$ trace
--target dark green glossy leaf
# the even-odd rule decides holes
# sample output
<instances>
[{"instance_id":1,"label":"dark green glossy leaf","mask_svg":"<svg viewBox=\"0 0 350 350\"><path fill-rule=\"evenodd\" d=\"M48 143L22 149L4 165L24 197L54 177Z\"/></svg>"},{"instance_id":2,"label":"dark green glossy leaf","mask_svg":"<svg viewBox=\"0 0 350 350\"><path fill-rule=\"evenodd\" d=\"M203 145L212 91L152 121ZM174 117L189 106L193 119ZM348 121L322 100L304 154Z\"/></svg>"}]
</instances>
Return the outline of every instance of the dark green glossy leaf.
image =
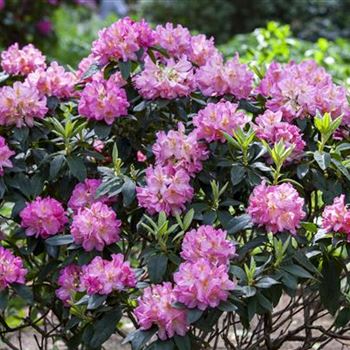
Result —
<instances>
[{"instance_id":1,"label":"dark green glossy leaf","mask_svg":"<svg viewBox=\"0 0 350 350\"><path fill-rule=\"evenodd\" d=\"M71 235L58 235L50 237L44 241L46 242L46 243L53 246L57 246L66 245L70 244L74 242L73 236Z\"/></svg>"},{"instance_id":2,"label":"dark green glossy leaf","mask_svg":"<svg viewBox=\"0 0 350 350\"><path fill-rule=\"evenodd\" d=\"M16 284L12 284L12 286L16 293L17 294L30 305L32 305L34 301L33 296L33 294L31 288L25 285L14 283Z\"/></svg>"},{"instance_id":3,"label":"dark green glossy leaf","mask_svg":"<svg viewBox=\"0 0 350 350\"><path fill-rule=\"evenodd\" d=\"M114 332L117 324L121 318L122 314L121 310L118 308L113 310L106 312L100 320L95 321L93 328L93 335L89 344L93 348L97 348L101 346L105 341L109 339Z\"/></svg>"},{"instance_id":4,"label":"dark green glossy leaf","mask_svg":"<svg viewBox=\"0 0 350 350\"><path fill-rule=\"evenodd\" d=\"M67 160L68 164L71 174L81 182L84 181L87 176L87 172L83 159L82 159L75 156L71 157L68 157Z\"/></svg>"},{"instance_id":5,"label":"dark green glossy leaf","mask_svg":"<svg viewBox=\"0 0 350 350\"><path fill-rule=\"evenodd\" d=\"M158 283L162 281L164 275L165 275L167 268L168 261L168 257L164 255L154 255L150 257L149 257L147 262L149 275L150 279L152 283Z\"/></svg>"}]
</instances>

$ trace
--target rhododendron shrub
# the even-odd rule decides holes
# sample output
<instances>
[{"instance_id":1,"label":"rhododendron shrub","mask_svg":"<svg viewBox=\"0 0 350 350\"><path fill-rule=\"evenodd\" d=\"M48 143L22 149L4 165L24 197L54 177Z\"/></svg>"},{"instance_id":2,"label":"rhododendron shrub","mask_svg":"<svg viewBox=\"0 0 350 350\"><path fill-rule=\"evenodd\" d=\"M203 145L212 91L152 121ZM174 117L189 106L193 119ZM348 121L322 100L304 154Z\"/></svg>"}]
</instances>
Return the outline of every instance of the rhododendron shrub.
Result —
<instances>
[{"instance_id":1,"label":"rhododendron shrub","mask_svg":"<svg viewBox=\"0 0 350 350\"><path fill-rule=\"evenodd\" d=\"M0 338L11 345L11 333L32 326L45 349L52 349L54 340L61 340L71 349L99 349L115 333L136 349L205 349L223 346L229 349L278 349L297 339L302 349L326 345L334 338L347 339L350 328L349 256L350 252L350 172L349 105L345 89L335 83L330 75L312 61L294 62L284 65L277 62L252 70L235 56L226 61L215 46L214 38L191 34L187 28L169 23L155 28L145 22L124 18L99 33L89 56L83 59L74 72L55 62L48 62L44 54L31 45L21 47L15 43L1 53L0 120L0 196L1 200L0 285Z\"/></svg>"}]
</instances>

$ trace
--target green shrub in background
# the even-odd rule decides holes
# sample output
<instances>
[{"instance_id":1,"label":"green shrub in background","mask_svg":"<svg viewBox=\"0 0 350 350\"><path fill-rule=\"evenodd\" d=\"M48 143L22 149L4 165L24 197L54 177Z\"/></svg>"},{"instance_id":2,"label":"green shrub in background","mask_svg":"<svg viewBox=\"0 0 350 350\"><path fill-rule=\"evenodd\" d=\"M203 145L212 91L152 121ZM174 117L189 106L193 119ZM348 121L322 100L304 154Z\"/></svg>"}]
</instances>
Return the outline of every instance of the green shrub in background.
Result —
<instances>
[{"instance_id":1,"label":"green shrub in background","mask_svg":"<svg viewBox=\"0 0 350 350\"><path fill-rule=\"evenodd\" d=\"M47 45L46 51L49 57L59 61L64 64L68 64L72 66L76 66L82 58L87 56L90 51L92 41L97 38L97 32L102 28L109 25L117 20L116 15L112 14L108 16L105 20L101 20L97 13L85 7L76 8L73 12L71 7L67 6L62 6L55 11L52 20L56 31L57 39L57 44L53 46Z\"/></svg>"},{"instance_id":2,"label":"green shrub in background","mask_svg":"<svg viewBox=\"0 0 350 350\"><path fill-rule=\"evenodd\" d=\"M290 24L293 30L301 38L315 41L321 36L333 40L339 37L349 37L350 33L348 28L350 4L348 0L292 0L288 1L282 0L261 0L257 1L237 0L140 0L140 15L155 23L164 23L168 21L179 23L192 29L214 36L218 43L223 43L235 34L249 32L258 27L264 26L267 21L274 20Z\"/></svg>"}]
</instances>

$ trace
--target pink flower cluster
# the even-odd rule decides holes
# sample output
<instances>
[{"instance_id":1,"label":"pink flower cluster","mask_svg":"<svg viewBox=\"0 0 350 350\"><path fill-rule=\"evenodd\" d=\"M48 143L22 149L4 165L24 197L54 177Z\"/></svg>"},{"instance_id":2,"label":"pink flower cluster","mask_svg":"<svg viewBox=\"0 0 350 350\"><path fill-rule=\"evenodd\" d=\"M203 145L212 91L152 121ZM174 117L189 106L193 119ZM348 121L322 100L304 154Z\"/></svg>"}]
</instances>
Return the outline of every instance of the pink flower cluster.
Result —
<instances>
[{"instance_id":1,"label":"pink flower cluster","mask_svg":"<svg viewBox=\"0 0 350 350\"><path fill-rule=\"evenodd\" d=\"M86 290L87 294L91 295L96 294L107 295L115 291L121 291L129 287L135 287L136 283L136 277L135 273L131 268L129 262L124 262L124 256L121 254L113 254L111 261L102 259L101 257L95 257L89 264L82 267L81 282L81 286L82 290Z\"/></svg>"},{"instance_id":2,"label":"pink flower cluster","mask_svg":"<svg viewBox=\"0 0 350 350\"><path fill-rule=\"evenodd\" d=\"M200 139L204 139L208 142L218 141L225 142L225 138L222 132L225 132L231 135L233 132L239 128L243 128L249 120L248 116L243 113L244 112L237 111L239 105L226 101L222 101L218 103L210 103L203 109L199 111L197 115L193 119L193 123L196 128L197 136Z\"/></svg>"},{"instance_id":3,"label":"pink flower cluster","mask_svg":"<svg viewBox=\"0 0 350 350\"><path fill-rule=\"evenodd\" d=\"M117 84L113 75L109 80L105 80L101 74L90 82L88 82L81 93L78 108L79 114L89 119L99 121L104 120L109 125L113 124L114 120L118 117L127 115L129 104L125 90Z\"/></svg>"},{"instance_id":4,"label":"pink flower cluster","mask_svg":"<svg viewBox=\"0 0 350 350\"><path fill-rule=\"evenodd\" d=\"M175 26L171 23L167 23L165 26L158 25L155 30L155 37L156 43L165 49L173 57L179 58L185 55L189 60L199 66L203 65L210 59L219 55L219 53L214 44L214 38L209 39L203 34L192 36L191 35L188 29L180 25Z\"/></svg>"},{"instance_id":5,"label":"pink flower cluster","mask_svg":"<svg viewBox=\"0 0 350 350\"><path fill-rule=\"evenodd\" d=\"M306 215L303 209L304 200L298 193L290 183L284 183L280 185L273 185L269 186L264 182L255 187L249 198L249 204L247 211L251 217L253 222L254 223L265 227L268 232L276 233L286 231L296 234L296 230L299 226L301 221Z\"/></svg>"},{"instance_id":6,"label":"pink flower cluster","mask_svg":"<svg viewBox=\"0 0 350 350\"><path fill-rule=\"evenodd\" d=\"M171 282L164 282L163 284L155 285L144 289L143 294L138 300L138 305L134 312L141 329L146 330L150 328L155 324L158 328L158 335L161 340L173 337L175 335L184 336L188 329L187 318L187 314L185 309L174 308L173 304L177 301Z\"/></svg>"},{"instance_id":7,"label":"pink flower cluster","mask_svg":"<svg viewBox=\"0 0 350 350\"><path fill-rule=\"evenodd\" d=\"M64 67L60 66L57 62L52 62L48 68L39 68L27 76L26 82L31 86L35 87L42 95L51 96L55 96L59 98L68 98L74 95L74 87L77 81L75 76L73 73L65 71Z\"/></svg>"},{"instance_id":8,"label":"pink flower cluster","mask_svg":"<svg viewBox=\"0 0 350 350\"><path fill-rule=\"evenodd\" d=\"M195 90L195 83L192 65L185 56L177 60L173 58L165 59L162 61L153 62L149 56L146 56L143 71L134 77L133 81L136 88L142 97L152 100L157 98L172 99L179 97L187 96Z\"/></svg>"},{"instance_id":9,"label":"pink flower cluster","mask_svg":"<svg viewBox=\"0 0 350 350\"><path fill-rule=\"evenodd\" d=\"M115 212L105 204L101 202L95 202L90 207L78 209L78 212L74 215L71 227L71 232L76 244L81 244L86 251L90 251L94 249L101 251L103 250L104 246L109 245L120 240L119 233L120 233L121 221L117 219Z\"/></svg>"},{"instance_id":10,"label":"pink flower cluster","mask_svg":"<svg viewBox=\"0 0 350 350\"><path fill-rule=\"evenodd\" d=\"M110 27L102 29L98 35L98 39L92 43L92 54L100 64L106 64L111 59L116 61L121 60L126 61L130 59L134 60L138 59L136 53L142 48L146 49L150 46L154 44L154 32L147 23L143 20L139 22L135 22L128 17L126 17L114 23Z\"/></svg>"},{"instance_id":11,"label":"pink flower cluster","mask_svg":"<svg viewBox=\"0 0 350 350\"><path fill-rule=\"evenodd\" d=\"M0 245L0 292L6 288L12 283L25 284L25 275L27 274L27 270L23 266L23 262L19 257L15 257L12 252L5 248Z\"/></svg>"},{"instance_id":12,"label":"pink flower cluster","mask_svg":"<svg viewBox=\"0 0 350 350\"><path fill-rule=\"evenodd\" d=\"M15 43L9 47L1 53L1 66L4 71L9 74L14 75L21 75L25 76L39 68L45 68L46 66L45 60L47 59L42 55L41 51L36 48L31 44L29 44L20 49L18 43Z\"/></svg>"},{"instance_id":13,"label":"pink flower cluster","mask_svg":"<svg viewBox=\"0 0 350 350\"><path fill-rule=\"evenodd\" d=\"M198 229L194 229L186 233L183 240L182 245L181 257L185 260L193 263L200 259L205 259L214 265L227 265L230 258L234 256L236 251L235 246L231 241L227 239L227 232L223 230L215 228L209 225L201 225Z\"/></svg>"},{"instance_id":14,"label":"pink flower cluster","mask_svg":"<svg viewBox=\"0 0 350 350\"><path fill-rule=\"evenodd\" d=\"M337 117L343 114L343 124L349 123L350 114L350 110L346 95L346 89L333 83L330 75L326 72L324 68L320 67L313 61L305 61L298 64L292 62L284 67L277 63L272 63L267 71L258 88L257 93L269 98L265 105L274 112L281 111L285 120L290 121L296 118L303 118L308 115L314 116L318 110L321 113L329 112L333 117Z\"/></svg>"},{"instance_id":15,"label":"pink flower cluster","mask_svg":"<svg viewBox=\"0 0 350 350\"><path fill-rule=\"evenodd\" d=\"M335 198L333 204L326 206L323 212L322 217L322 227L329 232L346 233L349 241L350 237L350 211L347 207L345 203L345 195L341 195Z\"/></svg>"},{"instance_id":16,"label":"pink flower cluster","mask_svg":"<svg viewBox=\"0 0 350 350\"><path fill-rule=\"evenodd\" d=\"M60 202L50 197L42 198L38 197L32 202L27 204L25 208L20 213L21 221L21 225L25 230L27 236L35 236L36 238L40 237L44 239L63 231L65 225L68 221L65 211Z\"/></svg>"},{"instance_id":17,"label":"pink flower cluster","mask_svg":"<svg viewBox=\"0 0 350 350\"><path fill-rule=\"evenodd\" d=\"M78 265L70 264L60 271L58 282L59 288L55 291L56 295L59 299L63 301L64 305L68 307L72 304L73 300L73 296L75 292L81 291L80 285L81 269Z\"/></svg>"},{"instance_id":18,"label":"pink flower cluster","mask_svg":"<svg viewBox=\"0 0 350 350\"><path fill-rule=\"evenodd\" d=\"M175 288L174 289L177 301L181 302L189 308L198 308L203 311L209 307L215 308L219 305L221 301L226 301L229 296L229 292L235 288L235 283L229 279L229 276L227 272L227 266L223 265L214 265L206 259L200 258L193 263L191 262L185 262L179 265L179 269L174 275Z\"/></svg>"},{"instance_id":19,"label":"pink flower cluster","mask_svg":"<svg viewBox=\"0 0 350 350\"><path fill-rule=\"evenodd\" d=\"M81 266L70 264L60 271L58 282L59 287L56 291L56 296L61 300L62 300L65 306L70 306L74 300L74 294L77 292L85 292L89 295L99 294L102 295L107 295L115 291L121 291L127 288L135 287L136 283L136 276L134 271L130 266L129 262L124 261L124 256L121 254L114 254L111 256L112 260L105 260L98 256L93 259L89 264Z\"/></svg>"},{"instance_id":20,"label":"pink flower cluster","mask_svg":"<svg viewBox=\"0 0 350 350\"><path fill-rule=\"evenodd\" d=\"M19 128L26 124L31 128L34 124L34 119L43 119L48 110L46 106L46 98L41 96L36 88L32 87L25 83L15 82L12 87L6 86L0 88L0 125L5 125L7 126L14 125Z\"/></svg>"},{"instance_id":21,"label":"pink flower cluster","mask_svg":"<svg viewBox=\"0 0 350 350\"><path fill-rule=\"evenodd\" d=\"M287 122L282 121L282 111L274 112L267 110L264 114L257 117L255 121L256 125L253 125L257 137L268 142L272 146L277 143L282 141L286 148L294 147L291 156L289 157L289 161L291 160L300 158L302 156L305 145L305 143L302 138L302 133L298 127Z\"/></svg>"},{"instance_id":22,"label":"pink flower cluster","mask_svg":"<svg viewBox=\"0 0 350 350\"><path fill-rule=\"evenodd\" d=\"M68 202L68 207L72 209L75 213L81 208L90 207L93 203L97 202L101 202L108 205L111 201L107 196L102 196L96 199L96 192L99 186L101 185L102 181L98 179L87 179L82 183L77 184L74 189Z\"/></svg>"},{"instance_id":23,"label":"pink flower cluster","mask_svg":"<svg viewBox=\"0 0 350 350\"><path fill-rule=\"evenodd\" d=\"M183 124L179 122L178 126L178 130L171 130L167 133L163 131L159 131L156 135L157 139L152 149L156 159L156 163L165 166L169 165L177 169L181 168L187 171L190 175L194 175L202 170L202 161L208 158L208 152L205 145L200 143L198 140L196 132L192 132L186 136L185 132L185 128Z\"/></svg>"},{"instance_id":24,"label":"pink flower cluster","mask_svg":"<svg viewBox=\"0 0 350 350\"><path fill-rule=\"evenodd\" d=\"M193 189L190 184L190 177L186 171L182 169L176 170L170 166L164 167L157 165L154 167L151 166L146 169L146 187L136 187L138 202L140 206L145 208L150 215L163 211L167 214L173 214L181 212L185 208L185 204L191 200L193 196Z\"/></svg>"},{"instance_id":25,"label":"pink flower cluster","mask_svg":"<svg viewBox=\"0 0 350 350\"><path fill-rule=\"evenodd\" d=\"M10 159L10 157L14 155L16 153L11 150L10 149L6 143L6 141L4 137L0 136L0 176L3 176L4 174L4 169L5 167L10 168L12 167L12 163Z\"/></svg>"},{"instance_id":26,"label":"pink flower cluster","mask_svg":"<svg viewBox=\"0 0 350 350\"><path fill-rule=\"evenodd\" d=\"M196 79L197 85L201 92L206 96L222 96L226 94L230 94L234 96L238 99L246 99L250 94L253 87L253 73L249 71L247 66L245 64L241 64L237 55L232 59L224 62L223 57L216 55L209 60L206 64L198 69L196 73Z\"/></svg>"}]
</instances>

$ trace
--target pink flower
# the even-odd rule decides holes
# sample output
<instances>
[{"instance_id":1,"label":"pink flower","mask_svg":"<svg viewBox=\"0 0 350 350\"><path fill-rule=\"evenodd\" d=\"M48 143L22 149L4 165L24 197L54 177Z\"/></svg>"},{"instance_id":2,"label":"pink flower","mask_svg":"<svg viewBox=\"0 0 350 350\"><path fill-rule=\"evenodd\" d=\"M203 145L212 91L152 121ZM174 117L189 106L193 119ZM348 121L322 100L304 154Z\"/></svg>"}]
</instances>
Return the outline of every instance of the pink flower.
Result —
<instances>
[{"instance_id":1,"label":"pink flower","mask_svg":"<svg viewBox=\"0 0 350 350\"><path fill-rule=\"evenodd\" d=\"M125 90L121 88L114 82L112 77L107 81L102 78L100 79L95 79L87 84L81 93L78 107L79 113L89 119L96 120L104 120L109 125L113 124L116 118L127 115L128 111L127 110L129 106Z\"/></svg>"},{"instance_id":2,"label":"pink flower","mask_svg":"<svg viewBox=\"0 0 350 350\"><path fill-rule=\"evenodd\" d=\"M25 275L27 274L27 270L23 267L23 263L21 258L14 256L11 251L0 246L0 292L6 288L10 285L14 283L25 284Z\"/></svg>"},{"instance_id":3,"label":"pink flower","mask_svg":"<svg viewBox=\"0 0 350 350\"><path fill-rule=\"evenodd\" d=\"M160 131L156 134L157 138L156 142L153 146L152 150L156 158L156 163L163 166L170 165L177 169L182 168L187 171L190 175L194 175L202 170L202 161L207 159L209 155L205 145L200 143L197 138L197 132L192 132L188 135L185 134L185 128L183 124L179 122L178 127L178 131L171 130L167 133Z\"/></svg>"},{"instance_id":4,"label":"pink flower","mask_svg":"<svg viewBox=\"0 0 350 350\"><path fill-rule=\"evenodd\" d=\"M4 10L4 8L6 4L5 5L5 0L0 0L0 12L3 8Z\"/></svg>"},{"instance_id":5,"label":"pink flower","mask_svg":"<svg viewBox=\"0 0 350 350\"><path fill-rule=\"evenodd\" d=\"M157 98L172 99L179 97L187 96L195 90L195 84L192 65L185 56L176 61L172 58L168 59L164 59L164 62L160 62L154 63L149 56L146 56L145 61L144 70L133 78L134 84L140 95L146 99L152 100Z\"/></svg>"},{"instance_id":6,"label":"pink flower","mask_svg":"<svg viewBox=\"0 0 350 350\"><path fill-rule=\"evenodd\" d=\"M199 259L195 262L185 262L180 264L179 269L174 275L175 286L174 290L177 300L185 305L189 308L197 308L201 310L205 310L209 307L214 308L218 306L221 301L226 301L229 295L229 291L235 289L235 283L229 279L226 265L221 265L217 266L213 265L206 259Z\"/></svg>"},{"instance_id":7,"label":"pink flower","mask_svg":"<svg viewBox=\"0 0 350 350\"><path fill-rule=\"evenodd\" d=\"M90 251L94 249L102 251L105 245L109 245L120 240L119 233L120 233L121 221L117 219L115 212L105 204L101 202L94 202L89 208L79 209L76 215L74 215L71 230L75 243L81 244L86 251Z\"/></svg>"},{"instance_id":8,"label":"pink flower","mask_svg":"<svg viewBox=\"0 0 350 350\"><path fill-rule=\"evenodd\" d=\"M198 138L202 138L209 142L218 141L225 142L225 138L223 135L223 131L231 135L239 128L243 128L249 120L248 116L241 112L237 111L238 105L227 101L222 101L216 104L210 103L203 109L199 111L197 115L193 119L193 123L196 128Z\"/></svg>"},{"instance_id":9,"label":"pink flower","mask_svg":"<svg viewBox=\"0 0 350 350\"><path fill-rule=\"evenodd\" d=\"M214 227L207 225L202 225L197 229L193 229L185 234L182 244L181 257L189 262L195 262L200 259L203 258L215 265L220 264L226 265L235 254L235 246L231 241L227 239L227 232L220 229L214 229Z\"/></svg>"},{"instance_id":10,"label":"pink flower","mask_svg":"<svg viewBox=\"0 0 350 350\"><path fill-rule=\"evenodd\" d=\"M42 35L47 36L52 33L53 29L53 25L51 21L47 19L43 19L38 22L37 21L36 27L37 29Z\"/></svg>"},{"instance_id":11,"label":"pink flower","mask_svg":"<svg viewBox=\"0 0 350 350\"><path fill-rule=\"evenodd\" d=\"M36 48L31 44L29 44L20 49L18 43L15 43L6 50L1 53L1 66L4 71L9 74L14 75L21 75L25 76L39 68L45 68L46 66L45 60L47 59L42 55L41 51Z\"/></svg>"},{"instance_id":12,"label":"pink flower","mask_svg":"<svg viewBox=\"0 0 350 350\"><path fill-rule=\"evenodd\" d=\"M87 72L93 64L96 64L96 60L94 56L91 53L89 56L85 57L79 62L77 72L76 70L76 75L78 79L78 80L82 79L85 73L87 73ZM94 73L96 74L100 73L98 72Z\"/></svg>"},{"instance_id":13,"label":"pink flower","mask_svg":"<svg viewBox=\"0 0 350 350\"><path fill-rule=\"evenodd\" d=\"M19 128L26 124L31 128L34 124L34 118L39 119L43 119L48 110L46 106L46 98L40 96L37 89L20 82L14 82L13 87L7 86L0 88L0 125L14 125Z\"/></svg>"},{"instance_id":14,"label":"pink flower","mask_svg":"<svg viewBox=\"0 0 350 350\"><path fill-rule=\"evenodd\" d=\"M180 57L184 55L188 55L191 50L191 35L188 29L180 25L175 26L171 23L166 23L165 26L158 25L155 30L155 37L156 43L164 48L171 56Z\"/></svg>"},{"instance_id":15,"label":"pink flower","mask_svg":"<svg viewBox=\"0 0 350 350\"><path fill-rule=\"evenodd\" d=\"M12 163L10 159L10 157L14 155L16 153L12 151L11 151L7 145L6 142L5 137L4 139L1 135L0 137L0 176L3 176L4 174L4 169L5 167L10 168L12 167Z\"/></svg>"},{"instance_id":16,"label":"pink flower","mask_svg":"<svg viewBox=\"0 0 350 350\"><path fill-rule=\"evenodd\" d=\"M145 162L147 160L147 156L142 152L141 151L137 151L137 161L140 162Z\"/></svg>"},{"instance_id":17,"label":"pink flower","mask_svg":"<svg viewBox=\"0 0 350 350\"><path fill-rule=\"evenodd\" d=\"M186 309L182 309L176 308L172 305L177 301L172 286L170 282L164 282L163 284L155 285L144 289L143 294L138 300L138 305L134 312L141 329L146 330L150 328L155 324L158 328L158 335L161 340L174 337L175 335L184 336L188 330Z\"/></svg>"},{"instance_id":18,"label":"pink flower","mask_svg":"<svg viewBox=\"0 0 350 350\"><path fill-rule=\"evenodd\" d=\"M176 170L170 167L163 167L158 165L154 167L151 166L146 169L146 187L136 187L139 206L146 208L147 212L152 215L163 211L167 214L173 214L178 213L185 209L185 204L191 200L193 196L193 189L190 184L190 177L186 171L182 169Z\"/></svg>"},{"instance_id":19,"label":"pink flower","mask_svg":"<svg viewBox=\"0 0 350 350\"><path fill-rule=\"evenodd\" d=\"M81 268L74 264L70 264L60 271L58 281L58 285L61 287L57 289L55 293L58 298L63 301L64 305L69 307L72 303L74 294L81 290L80 284Z\"/></svg>"},{"instance_id":20,"label":"pink flower","mask_svg":"<svg viewBox=\"0 0 350 350\"><path fill-rule=\"evenodd\" d=\"M281 110L284 120L290 121L296 118L303 118L309 115L314 116L318 110L321 113L329 112L334 118L343 114L343 125L349 124L350 118L350 108L346 96L346 89L334 84L330 75L326 72L324 68L320 67L313 61L305 61L298 64L292 62L285 66L279 64L274 62L270 66L256 91L264 96L269 98L266 104L268 108L275 112Z\"/></svg>"},{"instance_id":21,"label":"pink flower","mask_svg":"<svg viewBox=\"0 0 350 350\"><path fill-rule=\"evenodd\" d=\"M68 206L76 213L80 208L89 207L94 203L99 202L106 204L113 202L106 196L96 198L96 192L99 186L101 185L102 181L98 179L87 179L82 183L77 184L74 189L68 202Z\"/></svg>"},{"instance_id":22,"label":"pink flower","mask_svg":"<svg viewBox=\"0 0 350 350\"><path fill-rule=\"evenodd\" d=\"M143 20L139 22L135 22L128 17L125 17L112 24L110 27L102 29L97 36L99 36L97 40L92 43L92 53L100 64L106 64L110 59L126 61L130 59L135 60L138 58L136 54L141 48L146 49L154 44L154 33L148 24Z\"/></svg>"},{"instance_id":23,"label":"pink flower","mask_svg":"<svg viewBox=\"0 0 350 350\"><path fill-rule=\"evenodd\" d=\"M333 204L326 206L323 212L322 217L322 227L328 232L332 232L344 233L348 235L348 239L350 239L350 211L347 207L345 203L345 196L343 194L335 198Z\"/></svg>"},{"instance_id":24,"label":"pink flower","mask_svg":"<svg viewBox=\"0 0 350 350\"><path fill-rule=\"evenodd\" d=\"M191 51L189 55L190 60L199 66L203 66L212 60L219 59L217 58L221 56L214 44L214 39L212 36L209 40L204 34L200 34L195 36L192 36L191 41Z\"/></svg>"},{"instance_id":25,"label":"pink flower","mask_svg":"<svg viewBox=\"0 0 350 350\"><path fill-rule=\"evenodd\" d=\"M291 184L287 183L269 186L264 182L255 187L249 199L249 204L247 211L252 218L253 223L257 224L260 226L265 226L266 230L273 233L288 231L296 235L296 230L300 225L301 220L306 216L305 212L303 211L304 199L300 197L298 193Z\"/></svg>"},{"instance_id":26,"label":"pink flower","mask_svg":"<svg viewBox=\"0 0 350 350\"><path fill-rule=\"evenodd\" d=\"M286 148L294 147L291 155L288 160L291 161L295 159L298 159L302 156L305 145L305 143L302 138L302 134L303 135L298 127L287 122L282 122L282 112L280 111L275 113L267 109L263 115L257 117L255 121L256 125L253 126L255 130L257 137L268 142L272 148L276 143L282 141Z\"/></svg>"},{"instance_id":27,"label":"pink flower","mask_svg":"<svg viewBox=\"0 0 350 350\"><path fill-rule=\"evenodd\" d=\"M71 97L74 93L74 87L77 81L75 76L73 73L65 71L65 69L56 62L54 60L47 69L41 68L28 75L26 82L30 85L36 87L42 95L51 96L55 96L59 98L67 98Z\"/></svg>"},{"instance_id":28,"label":"pink flower","mask_svg":"<svg viewBox=\"0 0 350 350\"><path fill-rule=\"evenodd\" d=\"M27 204L25 208L20 213L21 221L21 225L25 230L27 236L35 236L36 238L41 237L45 239L58 233L63 231L65 225L68 221L65 211L60 202L50 197L43 198L38 197L32 202Z\"/></svg>"},{"instance_id":29,"label":"pink flower","mask_svg":"<svg viewBox=\"0 0 350 350\"><path fill-rule=\"evenodd\" d=\"M94 139L93 146L94 150L99 153L103 153L102 152L105 146L105 144L102 140L96 139L95 141Z\"/></svg>"},{"instance_id":30,"label":"pink flower","mask_svg":"<svg viewBox=\"0 0 350 350\"><path fill-rule=\"evenodd\" d=\"M196 73L196 82L201 92L206 96L222 96L226 94L234 95L238 99L243 99L249 96L253 87L253 73L249 72L247 66L239 63L238 54L232 59L224 63L222 56L214 55L206 64L198 69Z\"/></svg>"},{"instance_id":31,"label":"pink flower","mask_svg":"<svg viewBox=\"0 0 350 350\"><path fill-rule=\"evenodd\" d=\"M112 254L112 261L102 259L100 256L96 257L87 265L83 266L81 278L81 286L82 290L86 290L89 295L97 294L107 295L115 291L121 291L131 287L135 287L136 283L136 277L135 272L131 268L129 262L124 262L124 256L121 254Z\"/></svg>"}]
</instances>

